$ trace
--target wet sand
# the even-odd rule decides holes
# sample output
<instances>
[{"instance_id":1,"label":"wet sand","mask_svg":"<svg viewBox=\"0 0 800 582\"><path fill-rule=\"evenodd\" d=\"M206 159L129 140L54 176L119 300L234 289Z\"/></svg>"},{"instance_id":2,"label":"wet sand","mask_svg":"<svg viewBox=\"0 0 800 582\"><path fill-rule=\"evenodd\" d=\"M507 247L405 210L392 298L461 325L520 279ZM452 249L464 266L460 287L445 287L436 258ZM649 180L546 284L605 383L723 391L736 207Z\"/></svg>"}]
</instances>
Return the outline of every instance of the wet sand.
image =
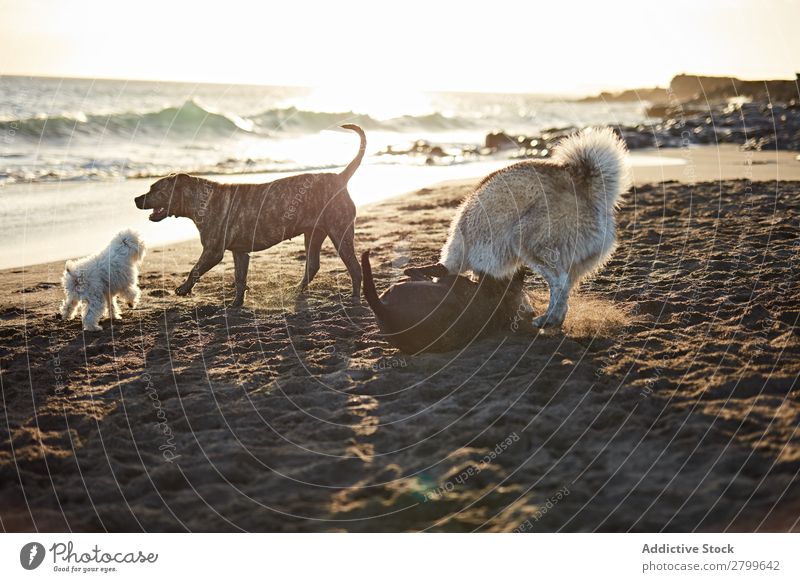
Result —
<instances>
[{"instance_id":1,"label":"wet sand","mask_svg":"<svg viewBox=\"0 0 800 582\"><path fill-rule=\"evenodd\" d=\"M304 268L301 241L291 241L252 256L249 297L243 310L225 310L221 304L232 297L232 259L202 278L191 298L172 294L200 252L196 241L152 250L144 264L142 305L99 334L82 334L79 323L57 319L61 262L3 271L0 280L0 372L4 410L0 452L0 520L5 531L598 531L785 531L799 528L800 482L799 398L800 183L740 181L640 184L620 208L620 246L612 261L575 293L564 329L535 334L523 329L476 342L459 352L409 357L382 342L368 308L349 303L349 277L327 242L321 269L309 292L299 298L294 288ZM472 185L453 182L361 208L357 228L357 250L371 249L379 290L400 279L404 266L434 260L457 204ZM547 297L541 280L529 276L527 286L539 311Z\"/></svg>"}]
</instances>

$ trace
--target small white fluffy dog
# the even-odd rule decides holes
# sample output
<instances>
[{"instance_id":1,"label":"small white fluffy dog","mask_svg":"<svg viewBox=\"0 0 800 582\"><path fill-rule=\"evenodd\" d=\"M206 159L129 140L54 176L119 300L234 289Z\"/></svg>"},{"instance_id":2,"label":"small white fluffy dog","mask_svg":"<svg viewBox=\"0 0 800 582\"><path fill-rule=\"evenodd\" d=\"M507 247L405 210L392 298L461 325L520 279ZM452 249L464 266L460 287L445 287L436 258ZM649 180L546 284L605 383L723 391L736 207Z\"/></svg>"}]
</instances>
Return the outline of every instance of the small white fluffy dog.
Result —
<instances>
[{"instance_id":1,"label":"small white fluffy dog","mask_svg":"<svg viewBox=\"0 0 800 582\"><path fill-rule=\"evenodd\" d=\"M66 297L61 306L61 316L65 319L73 319L80 307L84 331L102 331L98 321L109 313L115 319L120 319L121 315L117 300L118 295L132 308L137 305L141 294L138 284L139 268L146 254L145 245L138 233L132 230L125 230L118 233L104 250L94 255L77 260L67 260L62 278L62 283Z\"/></svg>"},{"instance_id":2,"label":"small white fluffy dog","mask_svg":"<svg viewBox=\"0 0 800 582\"><path fill-rule=\"evenodd\" d=\"M551 160L534 160L517 163L487 176L461 206L451 225L448 239L442 250L439 264L410 270L436 276L469 272L502 280L519 274L521 267L526 266L541 274L549 286L550 296L547 312L533 320L534 327L561 326L567 313L569 293L584 276L598 269L612 254L616 245L616 210L620 196L631 186L626 147L611 129L585 129L555 146Z\"/></svg>"}]
</instances>

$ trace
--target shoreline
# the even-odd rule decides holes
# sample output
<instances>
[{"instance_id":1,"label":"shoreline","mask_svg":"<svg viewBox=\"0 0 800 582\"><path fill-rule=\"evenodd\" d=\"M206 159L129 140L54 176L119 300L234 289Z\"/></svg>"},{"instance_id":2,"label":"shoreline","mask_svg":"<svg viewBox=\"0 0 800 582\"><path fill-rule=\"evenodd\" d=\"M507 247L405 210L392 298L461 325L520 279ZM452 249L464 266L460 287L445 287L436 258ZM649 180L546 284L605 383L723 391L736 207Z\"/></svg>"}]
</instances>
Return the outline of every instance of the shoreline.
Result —
<instances>
[{"instance_id":1,"label":"shoreline","mask_svg":"<svg viewBox=\"0 0 800 582\"><path fill-rule=\"evenodd\" d=\"M672 181L640 186L620 206L620 246L606 266L577 290L564 329L535 334L510 332L475 342L461 351L412 357L395 351L379 337L370 309L349 303L349 278L329 242L323 246L321 271L305 295L295 292L303 267L303 243L291 240L254 255L245 309L227 311L222 304L232 296L233 266L229 257L203 277L190 298L172 293L200 253L196 240L153 249L141 272L142 304L100 333L83 334L78 321L64 322L54 315L61 297L59 262L4 272L0 282L0 365L8 429L0 449L0 515L7 531L514 531L796 531L791 515L800 498L800 450L796 437L800 406L794 393L800 371L797 240L800 182L749 182L740 180L690 185ZM419 190L362 208L357 225L357 250L371 248L378 289L401 279L403 267L431 262L445 239L449 221L472 182L456 182ZM546 304L542 281L530 276L525 284L538 313ZM564 487L570 492L545 513L540 509Z\"/></svg>"},{"instance_id":2,"label":"shoreline","mask_svg":"<svg viewBox=\"0 0 800 582\"><path fill-rule=\"evenodd\" d=\"M151 249L195 240L198 233L189 219L173 219L157 224L147 221L147 214L134 208L133 197L144 192L153 180L143 179L118 182L76 182L9 185L3 189L6 210L0 220L0 271L84 256L104 247L113 235L124 228L135 228L140 231ZM748 179L754 181L800 180L800 163L793 152L762 152L742 151L732 145L634 150L631 154L634 183L638 185L676 180L681 184L736 179ZM515 161L497 160L488 162L439 167L371 164L361 168L351 181L351 194L359 208L389 200L423 187L434 188L454 180L475 182L488 173ZM238 174L210 177L233 182L251 182L270 181L291 174ZM40 213L50 217L47 221L29 218ZM65 205L63 197L69 197L70 203Z\"/></svg>"}]
</instances>

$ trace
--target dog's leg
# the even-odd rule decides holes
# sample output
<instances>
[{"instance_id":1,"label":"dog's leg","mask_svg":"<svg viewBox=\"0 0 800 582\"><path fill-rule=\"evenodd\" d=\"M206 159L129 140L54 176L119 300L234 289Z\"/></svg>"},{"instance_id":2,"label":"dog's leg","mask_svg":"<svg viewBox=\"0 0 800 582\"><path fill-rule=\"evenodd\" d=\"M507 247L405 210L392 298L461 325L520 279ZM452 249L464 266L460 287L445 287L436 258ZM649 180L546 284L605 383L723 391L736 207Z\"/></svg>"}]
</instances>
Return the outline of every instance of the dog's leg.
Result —
<instances>
[{"instance_id":1,"label":"dog's leg","mask_svg":"<svg viewBox=\"0 0 800 582\"><path fill-rule=\"evenodd\" d=\"M320 253L321 247L327 235L325 232L319 229L304 233L304 238L306 254L306 258L305 273L299 287L301 291L306 289L320 269Z\"/></svg>"},{"instance_id":2,"label":"dog's leg","mask_svg":"<svg viewBox=\"0 0 800 582\"><path fill-rule=\"evenodd\" d=\"M418 267L408 268L404 270L404 274L413 280L430 280L435 277L444 277L450 274L445 266L440 263L435 263Z\"/></svg>"},{"instance_id":3,"label":"dog's leg","mask_svg":"<svg viewBox=\"0 0 800 582\"><path fill-rule=\"evenodd\" d=\"M101 295L88 297L86 309L83 314L83 331L102 331L102 327L98 323L98 322L106 311L106 305L105 298Z\"/></svg>"},{"instance_id":4,"label":"dog's leg","mask_svg":"<svg viewBox=\"0 0 800 582\"><path fill-rule=\"evenodd\" d=\"M121 320L121 313L117 301L116 296L111 294L107 294L105 299L107 303L109 313L111 318L115 320Z\"/></svg>"},{"instance_id":5,"label":"dog's leg","mask_svg":"<svg viewBox=\"0 0 800 582\"><path fill-rule=\"evenodd\" d=\"M200 258L190 272L185 282L175 290L176 294L180 296L184 296L189 294L199 278L220 262L224 255L224 249L206 249L204 248Z\"/></svg>"},{"instance_id":6,"label":"dog's leg","mask_svg":"<svg viewBox=\"0 0 800 582\"><path fill-rule=\"evenodd\" d=\"M513 276L509 288L509 292L517 295L519 299L519 309L521 317L528 319L532 319L534 310L528 296L524 290L524 284L527 273L527 269L521 266Z\"/></svg>"},{"instance_id":7,"label":"dog's leg","mask_svg":"<svg viewBox=\"0 0 800 582\"><path fill-rule=\"evenodd\" d=\"M235 278L236 294L234 299L230 306L232 308L238 308L243 305L247 288L246 284L250 258L249 253L243 252L233 252L234 262Z\"/></svg>"},{"instance_id":8,"label":"dog's leg","mask_svg":"<svg viewBox=\"0 0 800 582\"><path fill-rule=\"evenodd\" d=\"M331 229L330 237L340 257L344 263L352 280L352 297L355 302L359 302L362 279L361 268L355 253L354 244L354 223L351 223L344 231L338 233Z\"/></svg>"},{"instance_id":9,"label":"dog's leg","mask_svg":"<svg viewBox=\"0 0 800 582\"><path fill-rule=\"evenodd\" d=\"M569 275L565 272L557 272L547 268L538 268L539 271L548 283L550 295L549 304L545 314L533 319L533 327L556 327L561 325L565 318L568 308L568 300L572 285Z\"/></svg>"},{"instance_id":10,"label":"dog's leg","mask_svg":"<svg viewBox=\"0 0 800 582\"><path fill-rule=\"evenodd\" d=\"M76 297L70 296L62 302L60 310L61 317L66 320L70 320L74 318L78 309L80 305L80 300Z\"/></svg>"}]
</instances>

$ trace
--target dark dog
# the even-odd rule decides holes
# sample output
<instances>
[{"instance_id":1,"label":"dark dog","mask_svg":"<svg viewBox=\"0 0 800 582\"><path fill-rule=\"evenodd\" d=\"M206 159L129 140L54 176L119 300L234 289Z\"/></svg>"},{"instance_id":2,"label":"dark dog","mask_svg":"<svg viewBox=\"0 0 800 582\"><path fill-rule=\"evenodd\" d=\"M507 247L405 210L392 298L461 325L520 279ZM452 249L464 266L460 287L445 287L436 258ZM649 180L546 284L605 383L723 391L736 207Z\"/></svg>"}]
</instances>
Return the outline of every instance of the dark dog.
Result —
<instances>
[{"instance_id":1,"label":"dark dog","mask_svg":"<svg viewBox=\"0 0 800 582\"><path fill-rule=\"evenodd\" d=\"M303 174L262 184L223 184L183 174L171 175L154 183L149 192L136 198L135 203L138 209L154 209L149 220L157 222L171 215L191 218L198 228L203 249L201 256L184 283L175 290L177 295L188 295L199 278L222 260L225 250L231 250L234 258L236 293L231 307L241 307L245 298L249 253L266 249L282 241L304 234L306 255L305 273L299 288L305 289L319 270L320 248L326 237L330 237L352 280L353 299L358 301L362 277L354 247L354 226L356 211L347 189L348 181L359 166L365 153L366 138L362 128L349 124L341 127L357 132L361 139L358 154L340 174L326 173Z\"/></svg>"},{"instance_id":2,"label":"dark dog","mask_svg":"<svg viewBox=\"0 0 800 582\"><path fill-rule=\"evenodd\" d=\"M422 278L393 285L379 297L375 288L368 251L362 254L361 264L364 275L364 295L375 316L382 334L389 343L403 351L410 353L446 351L461 348L473 340L503 329L511 330L520 319L530 319L531 314L522 290L523 278L522 271L511 280L502 281L486 277L478 283L464 276L445 275L437 279Z\"/></svg>"}]
</instances>

